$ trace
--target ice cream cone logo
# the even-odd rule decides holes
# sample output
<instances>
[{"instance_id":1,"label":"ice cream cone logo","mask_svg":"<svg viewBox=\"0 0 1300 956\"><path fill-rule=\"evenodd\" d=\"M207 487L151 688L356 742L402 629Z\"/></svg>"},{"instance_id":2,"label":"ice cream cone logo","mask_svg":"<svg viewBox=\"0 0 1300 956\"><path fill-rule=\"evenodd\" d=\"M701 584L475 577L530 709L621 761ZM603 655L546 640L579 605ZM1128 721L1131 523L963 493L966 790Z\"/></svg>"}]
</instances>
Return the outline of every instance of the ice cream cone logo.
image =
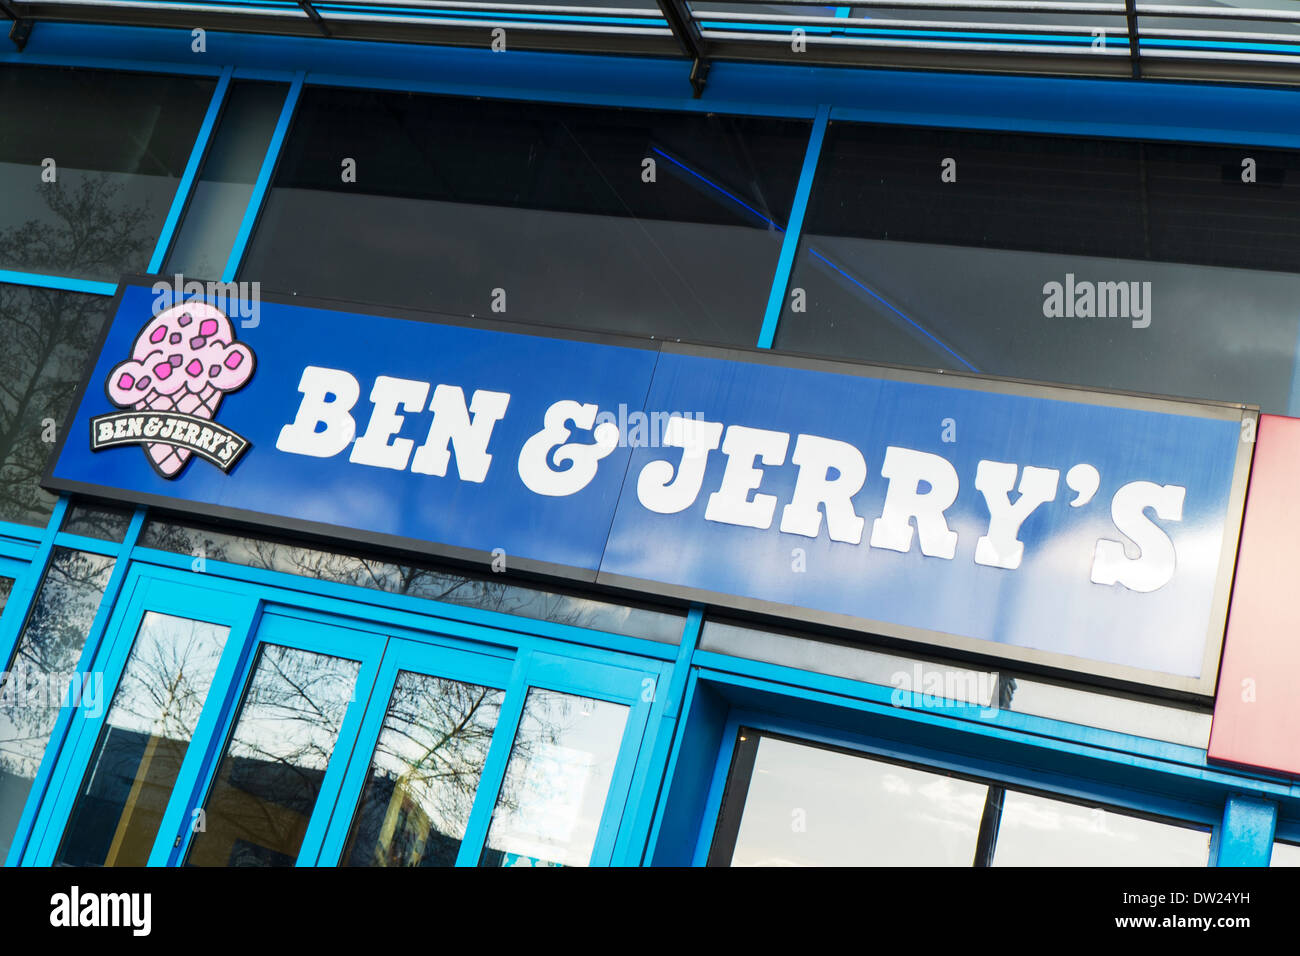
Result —
<instances>
[{"instance_id":1,"label":"ice cream cone logo","mask_svg":"<svg viewBox=\"0 0 1300 956\"><path fill-rule=\"evenodd\" d=\"M91 419L91 448L95 451L126 445L140 445L154 470L163 478L175 479L195 453L227 473L249 446L248 440L213 421L225 395L244 386L251 378L256 364L253 351L244 343L236 341L231 321L219 309L196 301L180 304L153 317L136 336L131 357L115 365L104 384L111 403L127 411L97 416Z\"/></svg>"}]
</instances>

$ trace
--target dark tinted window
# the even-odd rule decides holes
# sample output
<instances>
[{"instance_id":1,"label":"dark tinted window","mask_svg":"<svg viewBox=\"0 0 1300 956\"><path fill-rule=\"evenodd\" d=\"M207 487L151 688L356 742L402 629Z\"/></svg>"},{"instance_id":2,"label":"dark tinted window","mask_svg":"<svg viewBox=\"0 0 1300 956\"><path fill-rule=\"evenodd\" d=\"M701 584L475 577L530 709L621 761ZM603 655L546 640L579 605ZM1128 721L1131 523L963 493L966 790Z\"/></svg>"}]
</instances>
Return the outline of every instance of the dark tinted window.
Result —
<instances>
[{"instance_id":1,"label":"dark tinted window","mask_svg":"<svg viewBox=\"0 0 1300 956\"><path fill-rule=\"evenodd\" d=\"M1261 404L1267 411L1300 413L1290 399L1300 308L1300 154L1267 150L832 123L827 137L776 342L782 349L1117 389Z\"/></svg>"},{"instance_id":2,"label":"dark tinted window","mask_svg":"<svg viewBox=\"0 0 1300 956\"><path fill-rule=\"evenodd\" d=\"M91 350L98 340L111 300L101 296L31 287L0 285L0 412L0 520L43 525L47 520L56 498L38 487Z\"/></svg>"},{"instance_id":3,"label":"dark tinted window","mask_svg":"<svg viewBox=\"0 0 1300 956\"><path fill-rule=\"evenodd\" d=\"M758 334L807 139L807 122L447 98L375 91L307 89L303 96L241 278L283 291L544 324L753 345Z\"/></svg>"},{"instance_id":4,"label":"dark tinted window","mask_svg":"<svg viewBox=\"0 0 1300 956\"><path fill-rule=\"evenodd\" d=\"M65 515L60 531L110 541L119 542L123 541L133 515L129 509L95 504L80 503L70 506Z\"/></svg>"},{"instance_id":5,"label":"dark tinted window","mask_svg":"<svg viewBox=\"0 0 1300 956\"><path fill-rule=\"evenodd\" d=\"M205 279L221 279L259 174L288 89L286 84L243 81L232 85L206 157L164 270L169 276L178 273Z\"/></svg>"},{"instance_id":6,"label":"dark tinted window","mask_svg":"<svg viewBox=\"0 0 1300 956\"><path fill-rule=\"evenodd\" d=\"M122 272L145 270L192 148L215 83L209 79L71 69L0 66L0 264L1 268L116 282Z\"/></svg>"}]
</instances>

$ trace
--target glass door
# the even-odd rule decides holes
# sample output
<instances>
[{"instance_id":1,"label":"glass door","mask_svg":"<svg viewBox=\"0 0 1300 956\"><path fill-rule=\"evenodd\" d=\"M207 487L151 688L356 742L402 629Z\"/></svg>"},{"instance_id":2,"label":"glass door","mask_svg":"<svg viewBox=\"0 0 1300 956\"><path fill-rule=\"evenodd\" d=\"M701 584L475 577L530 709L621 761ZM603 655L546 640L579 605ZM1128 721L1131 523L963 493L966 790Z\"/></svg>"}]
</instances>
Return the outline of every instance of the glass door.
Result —
<instances>
[{"instance_id":1,"label":"glass door","mask_svg":"<svg viewBox=\"0 0 1300 956\"><path fill-rule=\"evenodd\" d=\"M538 650L529 636L517 652L493 629L443 622L436 633L411 630L418 618L398 627L266 603L275 593L237 582L197 579L184 571L144 566L132 569L87 679L103 678L103 687L83 693L36 824L27 862L39 865L346 866L603 865L637 855L623 817L656 687L669 665L576 646L568 657Z\"/></svg>"},{"instance_id":2,"label":"glass door","mask_svg":"<svg viewBox=\"0 0 1300 956\"><path fill-rule=\"evenodd\" d=\"M513 661L393 639L352 760L318 861L326 865L369 866L513 866L606 865L615 857L622 817L658 679L658 664L643 669L525 650Z\"/></svg>"},{"instance_id":3,"label":"glass door","mask_svg":"<svg viewBox=\"0 0 1300 956\"><path fill-rule=\"evenodd\" d=\"M396 638L389 643L371 703L363 719L358 744L349 763L339 801L317 860L328 865L417 867L454 866L458 859L504 704L514 662L513 656L495 656Z\"/></svg>"},{"instance_id":4,"label":"glass door","mask_svg":"<svg viewBox=\"0 0 1300 956\"><path fill-rule=\"evenodd\" d=\"M328 808L335 806L349 752L356 738L387 639L383 633L299 611L268 611L262 617L242 669L239 700L223 723L222 745L199 772L198 781L186 803L168 807L174 842L153 860L189 866L288 866L315 861L328 818Z\"/></svg>"},{"instance_id":5,"label":"glass door","mask_svg":"<svg viewBox=\"0 0 1300 956\"><path fill-rule=\"evenodd\" d=\"M231 642L238 644L251 625L257 602L248 597L209 586L201 588L178 581L173 573L157 569L144 573L133 571L123 587L129 598L110 623L89 671L74 677L76 711L49 787L52 800L37 819L30 855L37 865L138 866L149 863L167 807L179 783L194 773L216 721L223 686L233 677L235 657L223 653Z\"/></svg>"}]
</instances>

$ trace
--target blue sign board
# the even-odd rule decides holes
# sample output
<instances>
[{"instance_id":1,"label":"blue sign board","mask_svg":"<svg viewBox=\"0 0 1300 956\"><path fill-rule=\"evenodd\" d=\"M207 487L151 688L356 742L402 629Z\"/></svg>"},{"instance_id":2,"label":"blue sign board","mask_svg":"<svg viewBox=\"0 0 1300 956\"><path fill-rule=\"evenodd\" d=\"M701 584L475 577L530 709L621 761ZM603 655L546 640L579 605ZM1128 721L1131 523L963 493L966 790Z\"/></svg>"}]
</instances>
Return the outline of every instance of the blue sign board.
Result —
<instances>
[{"instance_id":1,"label":"blue sign board","mask_svg":"<svg viewBox=\"0 0 1300 956\"><path fill-rule=\"evenodd\" d=\"M223 301L219 292L185 301L146 279L127 282L45 483L48 487L376 544L643 591L1197 693L1212 693L1254 426L1254 410L695 346L544 332L503 325L360 313L290 301Z\"/></svg>"}]
</instances>

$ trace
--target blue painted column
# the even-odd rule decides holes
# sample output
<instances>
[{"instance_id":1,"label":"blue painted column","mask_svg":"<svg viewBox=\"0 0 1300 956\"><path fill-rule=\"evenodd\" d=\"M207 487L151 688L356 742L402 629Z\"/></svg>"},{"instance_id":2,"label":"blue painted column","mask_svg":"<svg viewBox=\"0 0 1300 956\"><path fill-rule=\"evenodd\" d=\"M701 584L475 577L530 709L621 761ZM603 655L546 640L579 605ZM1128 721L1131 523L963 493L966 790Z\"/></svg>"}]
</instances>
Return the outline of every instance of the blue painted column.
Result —
<instances>
[{"instance_id":1,"label":"blue painted column","mask_svg":"<svg viewBox=\"0 0 1300 956\"><path fill-rule=\"evenodd\" d=\"M823 105L818 109L812 126L803 164L771 288L757 347L765 349L772 347L798 245L804 219L829 118L830 107Z\"/></svg>"},{"instance_id":2,"label":"blue painted column","mask_svg":"<svg viewBox=\"0 0 1300 956\"><path fill-rule=\"evenodd\" d=\"M1277 818L1277 806L1274 802L1240 795L1232 795L1226 802L1222 827L1219 835L1217 858L1214 865L1221 867L1265 867L1269 865Z\"/></svg>"}]
</instances>

